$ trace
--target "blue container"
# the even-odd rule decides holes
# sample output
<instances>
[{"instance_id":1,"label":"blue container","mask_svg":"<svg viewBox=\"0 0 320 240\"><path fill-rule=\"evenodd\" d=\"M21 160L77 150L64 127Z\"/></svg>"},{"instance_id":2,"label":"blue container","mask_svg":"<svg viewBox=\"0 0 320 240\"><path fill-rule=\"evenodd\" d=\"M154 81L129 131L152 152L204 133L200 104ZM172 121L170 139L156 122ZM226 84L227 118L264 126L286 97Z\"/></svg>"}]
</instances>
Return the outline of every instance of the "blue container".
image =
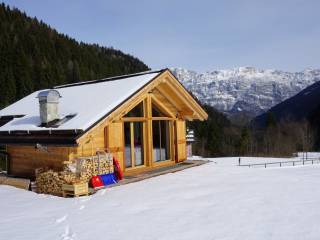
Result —
<instances>
[{"instance_id":1,"label":"blue container","mask_svg":"<svg viewBox=\"0 0 320 240\"><path fill-rule=\"evenodd\" d=\"M110 174L106 174L100 175L102 179L104 186L105 186L117 183L116 178L114 173L108 173Z\"/></svg>"}]
</instances>

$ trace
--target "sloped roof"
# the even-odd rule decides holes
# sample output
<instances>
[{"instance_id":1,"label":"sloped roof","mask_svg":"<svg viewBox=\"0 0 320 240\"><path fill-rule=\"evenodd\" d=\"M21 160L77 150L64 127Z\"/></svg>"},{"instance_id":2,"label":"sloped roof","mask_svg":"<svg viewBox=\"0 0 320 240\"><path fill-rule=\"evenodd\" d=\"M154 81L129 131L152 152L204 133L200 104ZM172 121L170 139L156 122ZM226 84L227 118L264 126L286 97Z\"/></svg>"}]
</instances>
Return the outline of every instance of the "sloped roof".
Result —
<instances>
[{"instance_id":1,"label":"sloped roof","mask_svg":"<svg viewBox=\"0 0 320 240\"><path fill-rule=\"evenodd\" d=\"M164 71L164 70L152 71L129 75L79 83L72 84L55 87L61 95L59 102L59 113L61 118L68 115L76 115L58 127L51 130L80 130L85 131L102 118L110 113L134 94ZM23 117L15 118L7 123L0 127L0 132L19 131L38 131L49 130L45 127L40 127L41 123L39 113L39 105L37 97L39 90L31 94L0 111L0 119L7 116L25 115Z\"/></svg>"}]
</instances>

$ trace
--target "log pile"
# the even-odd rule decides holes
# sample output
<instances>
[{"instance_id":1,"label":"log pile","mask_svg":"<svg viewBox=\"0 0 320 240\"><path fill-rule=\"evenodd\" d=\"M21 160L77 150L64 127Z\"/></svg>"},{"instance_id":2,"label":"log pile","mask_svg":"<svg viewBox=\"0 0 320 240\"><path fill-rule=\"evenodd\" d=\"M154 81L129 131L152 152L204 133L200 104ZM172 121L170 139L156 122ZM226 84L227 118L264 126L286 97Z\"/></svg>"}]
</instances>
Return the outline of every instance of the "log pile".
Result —
<instances>
[{"instance_id":1,"label":"log pile","mask_svg":"<svg viewBox=\"0 0 320 240\"><path fill-rule=\"evenodd\" d=\"M44 169L36 169L36 187L38 193L42 193L56 195L61 196L63 191L62 187L64 183L69 185L81 183L88 183L92 176L103 174L113 173L114 171L112 158L112 154L104 153L102 154L90 157L80 158L77 159L72 162L65 162L64 169L63 171L57 172L52 170Z\"/></svg>"},{"instance_id":2,"label":"log pile","mask_svg":"<svg viewBox=\"0 0 320 240\"><path fill-rule=\"evenodd\" d=\"M44 193L49 194L56 195L60 196L62 193L62 185L65 184L71 184L83 182L79 178L78 179L74 173L67 171L56 172L52 170L48 170L37 175L36 180L37 192L40 193Z\"/></svg>"},{"instance_id":3,"label":"log pile","mask_svg":"<svg viewBox=\"0 0 320 240\"><path fill-rule=\"evenodd\" d=\"M104 174L113 173L114 171L112 157L111 155L111 160L109 155L108 155L104 157L98 157L96 156L88 158L82 158L78 159L77 164L77 171L79 175L81 180L85 181L89 181L93 175L94 176Z\"/></svg>"}]
</instances>

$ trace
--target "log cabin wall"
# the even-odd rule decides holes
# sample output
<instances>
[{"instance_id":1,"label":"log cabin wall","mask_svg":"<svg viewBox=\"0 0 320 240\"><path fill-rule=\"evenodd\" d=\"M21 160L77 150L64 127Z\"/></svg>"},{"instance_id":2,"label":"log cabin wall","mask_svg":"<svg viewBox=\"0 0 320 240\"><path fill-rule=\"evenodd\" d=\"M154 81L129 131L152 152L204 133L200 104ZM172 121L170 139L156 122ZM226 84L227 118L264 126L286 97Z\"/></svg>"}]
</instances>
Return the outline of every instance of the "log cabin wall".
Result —
<instances>
[{"instance_id":1,"label":"log cabin wall","mask_svg":"<svg viewBox=\"0 0 320 240\"><path fill-rule=\"evenodd\" d=\"M15 176L31 178L35 177L35 169L37 168L46 167L57 171L62 170L63 162L69 160L69 155L74 151L74 147L48 147L47 149L48 151L37 149L33 146L29 146L7 145L7 153L8 151L10 161L9 166L9 173Z\"/></svg>"},{"instance_id":2,"label":"log cabin wall","mask_svg":"<svg viewBox=\"0 0 320 240\"><path fill-rule=\"evenodd\" d=\"M178 120L177 119L175 128L176 134L176 161L179 162L186 160L187 156L186 149L187 149L186 142L186 122L183 120Z\"/></svg>"}]
</instances>

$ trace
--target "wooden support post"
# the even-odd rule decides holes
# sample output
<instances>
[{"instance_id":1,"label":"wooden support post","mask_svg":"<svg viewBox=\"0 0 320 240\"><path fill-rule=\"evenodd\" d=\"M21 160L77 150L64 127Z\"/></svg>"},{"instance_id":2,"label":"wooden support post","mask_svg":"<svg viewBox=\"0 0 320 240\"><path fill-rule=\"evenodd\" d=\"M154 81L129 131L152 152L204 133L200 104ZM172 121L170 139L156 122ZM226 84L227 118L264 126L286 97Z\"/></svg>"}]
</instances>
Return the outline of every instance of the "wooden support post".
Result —
<instances>
[{"instance_id":1,"label":"wooden support post","mask_svg":"<svg viewBox=\"0 0 320 240\"><path fill-rule=\"evenodd\" d=\"M148 166L152 167L153 165L153 147L152 128L152 103L151 96L149 93L145 101L145 117L147 118L146 125L146 135L145 133L146 139L146 149L147 147L146 156L146 166Z\"/></svg>"}]
</instances>

